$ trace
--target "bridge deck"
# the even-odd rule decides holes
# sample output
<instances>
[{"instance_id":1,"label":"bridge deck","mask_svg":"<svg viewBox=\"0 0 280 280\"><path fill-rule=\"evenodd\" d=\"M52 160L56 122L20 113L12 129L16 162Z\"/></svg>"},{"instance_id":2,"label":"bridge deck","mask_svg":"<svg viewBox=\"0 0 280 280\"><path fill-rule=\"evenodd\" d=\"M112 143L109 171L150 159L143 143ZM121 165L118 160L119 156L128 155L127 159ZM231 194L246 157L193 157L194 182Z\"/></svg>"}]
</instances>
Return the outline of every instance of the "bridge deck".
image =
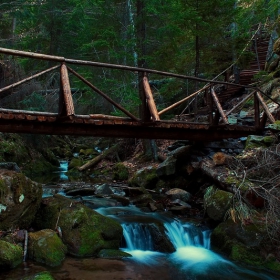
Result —
<instances>
[{"instance_id":1,"label":"bridge deck","mask_svg":"<svg viewBox=\"0 0 280 280\"><path fill-rule=\"evenodd\" d=\"M0 109L0 131L4 132L23 133L48 134L73 135L102 136L109 137L132 138L176 139L187 139L197 141L212 141L227 138L236 138L253 134L259 134L261 131L252 126L226 125L210 125L206 123L194 123L179 121L155 121L147 122L135 121L128 118L115 118L103 116L89 115L74 115L67 117L62 117L57 114L44 112L32 112Z\"/></svg>"}]
</instances>

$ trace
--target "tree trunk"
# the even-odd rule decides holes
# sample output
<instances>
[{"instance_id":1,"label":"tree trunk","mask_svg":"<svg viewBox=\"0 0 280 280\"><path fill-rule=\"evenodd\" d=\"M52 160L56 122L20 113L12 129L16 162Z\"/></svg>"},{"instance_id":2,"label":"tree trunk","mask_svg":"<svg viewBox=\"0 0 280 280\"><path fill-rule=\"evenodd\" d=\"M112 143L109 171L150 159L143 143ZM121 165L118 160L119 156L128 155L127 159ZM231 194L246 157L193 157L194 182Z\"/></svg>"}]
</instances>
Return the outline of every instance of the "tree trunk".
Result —
<instances>
[{"instance_id":1,"label":"tree trunk","mask_svg":"<svg viewBox=\"0 0 280 280\"><path fill-rule=\"evenodd\" d=\"M103 159L112 154L117 152L119 148L119 144L117 144L113 146L112 147L105 151L101 154L89 161L85 164L78 168L79 171L83 171L91 167L92 167L97 164Z\"/></svg>"}]
</instances>

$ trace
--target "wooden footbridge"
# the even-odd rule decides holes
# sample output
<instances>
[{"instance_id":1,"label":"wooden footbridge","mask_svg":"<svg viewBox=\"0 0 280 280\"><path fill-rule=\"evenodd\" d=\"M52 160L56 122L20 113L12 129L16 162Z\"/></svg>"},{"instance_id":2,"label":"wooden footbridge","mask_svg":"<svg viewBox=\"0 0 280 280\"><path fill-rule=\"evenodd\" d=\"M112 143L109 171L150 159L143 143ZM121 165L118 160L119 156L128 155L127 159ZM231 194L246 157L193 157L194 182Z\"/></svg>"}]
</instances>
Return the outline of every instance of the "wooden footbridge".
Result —
<instances>
[{"instance_id":1,"label":"wooden footbridge","mask_svg":"<svg viewBox=\"0 0 280 280\"><path fill-rule=\"evenodd\" d=\"M172 139L187 139L197 141L211 141L226 138L237 138L251 134L262 134L267 121L274 122L275 120L264 101L261 91L248 83L240 84L224 81L211 80L148 69L88 61L68 59L67 58L9 49L0 48L0 53L7 55L18 56L28 58L45 60L57 63L57 65L10 85L1 88L0 93L11 89L52 71L60 71L60 86L59 109L57 113L20 110L0 108L0 132L69 135L100 136L108 137L129 138ZM81 65L91 67L102 67L139 73L139 97L141 101L141 116L135 116L113 100L89 81L72 69L69 65ZM207 84L201 89L170 106L158 112L148 78L149 73L167 77L203 82ZM120 117L108 115L89 113L85 115L76 115L70 86L69 73L77 77L96 93L100 95L126 116ZM199 95L203 95L205 101L207 116L203 122L186 120L162 120L160 116L179 105L194 98ZM250 125L231 124L228 119L229 115L250 97L254 99L254 123ZM222 87L224 90L220 96L234 93L242 89L247 89L248 95L232 109L227 111L223 109L216 90Z\"/></svg>"}]
</instances>

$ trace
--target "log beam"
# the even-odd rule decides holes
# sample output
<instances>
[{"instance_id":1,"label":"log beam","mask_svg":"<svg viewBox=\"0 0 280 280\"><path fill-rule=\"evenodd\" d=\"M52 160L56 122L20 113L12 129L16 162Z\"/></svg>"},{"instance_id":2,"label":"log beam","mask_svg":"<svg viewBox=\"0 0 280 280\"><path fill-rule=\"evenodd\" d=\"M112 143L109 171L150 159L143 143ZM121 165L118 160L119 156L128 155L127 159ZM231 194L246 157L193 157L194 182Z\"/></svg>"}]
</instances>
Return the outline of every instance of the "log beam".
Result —
<instances>
[{"instance_id":1,"label":"log beam","mask_svg":"<svg viewBox=\"0 0 280 280\"><path fill-rule=\"evenodd\" d=\"M145 75L143 78L143 82L144 90L146 98L150 112L151 116L153 121L157 121L160 120L160 119L156 106L151 89L149 84L148 79Z\"/></svg>"},{"instance_id":2,"label":"log beam","mask_svg":"<svg viewBox=\"0 0 280 280\"><path fill-rule=\"evenodd\" d=\"M74 106L72 97L71 90L68 73L66 65L63 63L62 62L61 69L61 81L62 91L64 99L65 109L66 107L66 115L68 116L72 116L75 114L74 111Z\"/></svg>"},{"instance_id":3,"label":"log beam","mask_svg":"<svg viewBox=\"0 0 280 280\"><path fill-rule=\"evenodd\" d=\"M223 110L221 105L215 92L213 88L211 88L211 93L213 100L216 105L219 112L223 121L225 124L229 124L228 121L228 120Z\"/></svg>"}]
</instances>

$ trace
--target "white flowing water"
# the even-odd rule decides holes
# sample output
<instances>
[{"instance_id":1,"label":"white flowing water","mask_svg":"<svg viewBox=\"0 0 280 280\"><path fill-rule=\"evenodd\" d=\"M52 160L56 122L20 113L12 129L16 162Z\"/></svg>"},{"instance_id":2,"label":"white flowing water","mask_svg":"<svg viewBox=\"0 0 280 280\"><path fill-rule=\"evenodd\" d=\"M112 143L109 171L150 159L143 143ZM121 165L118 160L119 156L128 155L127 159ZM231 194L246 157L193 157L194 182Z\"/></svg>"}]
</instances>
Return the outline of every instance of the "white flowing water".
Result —
<instances>
[{"instance_id":1,"label":"white flowing water","mask_svg":"<svg viewBox=\"0 0 280 280\"><path fill-rule=\"evenodd\" d=\"M134 207L124 208L120 207L115 209L101 208L98 212L116 219L122 224L125 243L122 250L132 255L132 261L142 265L148 269L157 271L164 267L165 270L168 266L168 274L167 279L198 280L211 279L215 280L217 279L242 280L246 279L255 280L279 279L271 274L264 270L254 268L250 269L238 266L214 252L210 250L210 241L211 231L207 229L198 227L190 223L184 223L180 221L160 216L156 214L152 214L143 213ZM176 250L174 253L168 254L154 251L153 240L152 236L147 225L154 223L148 218L162 222L164 226L166 235L173 245ZM143 218L149 220L145 225Z\"/></svg>"}]
</instances>

